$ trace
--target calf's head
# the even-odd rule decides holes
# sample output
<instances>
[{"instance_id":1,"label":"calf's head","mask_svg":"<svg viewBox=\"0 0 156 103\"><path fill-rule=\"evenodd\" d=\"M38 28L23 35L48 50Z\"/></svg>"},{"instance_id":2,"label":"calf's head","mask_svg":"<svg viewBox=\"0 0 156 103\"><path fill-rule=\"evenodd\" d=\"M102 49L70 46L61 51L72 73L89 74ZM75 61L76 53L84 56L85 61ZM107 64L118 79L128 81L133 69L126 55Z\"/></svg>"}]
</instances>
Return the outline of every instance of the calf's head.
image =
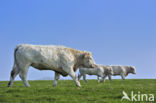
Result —
<instances>
[{"instance_id":1,"label":"calf's head","mask_svg":"<svg viewBox=\"0 0 156 103\"><path fill-rule=\"evenodd\" d=\"M112 75L113 75L113 71L112 67L108 66L103 66L105 73L105 74Z\"/></svg>"},{"instance_id":2,"label":"calf's head","mask_svg":"<svg viewBox=\"0 0 156 103\"><path fill-rule=\"evenodd\" d=\"M108 67L108 73L111 75L113 75L113 71L112 67Z\"/></svg>"},{"instance_id":3,"label":"calf's head","mask_svg":"<svg viewBox=\"0 0 156 103\"><path fill-rule=\"evenodd\" d=\"M83 67L90 68L95 68L95 66L96 66L94 61L90 52L85 52L85 53L81 55L81 64Z\"/></svg>"},{"instance_id":4,"label":"calf's head","mask_svg":"<svg viewBox=\"0 0 156 103\"><path fill-rule=\"evenodd\" d=\"M136 70L135 67L131 66L130 65L130 69L131 73L136 74Z\"/></svg>"}]
</instances>

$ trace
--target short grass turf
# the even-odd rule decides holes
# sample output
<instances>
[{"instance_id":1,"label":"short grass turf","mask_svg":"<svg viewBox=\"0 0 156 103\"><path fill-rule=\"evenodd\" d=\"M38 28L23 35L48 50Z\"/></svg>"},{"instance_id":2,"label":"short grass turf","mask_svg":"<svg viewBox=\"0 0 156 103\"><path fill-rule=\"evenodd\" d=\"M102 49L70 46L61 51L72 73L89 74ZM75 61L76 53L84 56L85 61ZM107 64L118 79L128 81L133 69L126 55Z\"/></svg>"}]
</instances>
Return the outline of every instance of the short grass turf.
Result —
<instances>
[{"instance_id":1,"label":"short grass turf","mask_svg":"<svg viewBox=\"0 0 156 103\"><path fill-rule=\"evenodd\" d=\"M74 81L72 80L59 80L58 83L57 87L53 87L52 84L53 81L48 80L30 81L29 82L31 86L32 87L26 88L24 85L22 81L15 81L12 87L10 88L7 87L8 81L1 81L0 84L0 103L132 103L131 101L125 100L121 102L121 99L123 95L121 91L125 91L130 97L131 91L133 91L137 94L139 90L141 94L154 94L156 97L156 79L128 79L126 80L114 80L111 82L107 80L103 83L97 83L97 80L88 80L88 83L85 83L85 82L81 80L81 88L76 87ZM145 101L143 102L136 102L139 103L146 103ZM154 102L155 103L156 103L156 98Z\"/></svg>"}]
</instances>

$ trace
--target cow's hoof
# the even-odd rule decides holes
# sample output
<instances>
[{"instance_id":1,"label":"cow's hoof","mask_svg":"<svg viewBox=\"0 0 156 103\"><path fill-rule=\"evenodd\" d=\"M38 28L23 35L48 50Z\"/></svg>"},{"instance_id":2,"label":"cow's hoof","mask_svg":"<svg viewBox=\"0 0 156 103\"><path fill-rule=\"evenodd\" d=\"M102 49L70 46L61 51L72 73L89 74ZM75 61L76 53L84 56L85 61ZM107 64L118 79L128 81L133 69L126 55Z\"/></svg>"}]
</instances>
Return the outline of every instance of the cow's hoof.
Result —
<instances>
[{"instance_id":1,"label":"cow's hoof","mask_svg":"<svg viewBox=\"0 0 156 103\"><path fill-rule=\"evenodd\" d=\"M76 82L76 86L78 87L82 87L81 86L80 82Z\"/></svg>"},{"instance_id":2,"label":"cow's hoof","mask_svg":"<svg viewBox=\"0 0 156 103\"><path fill-rule=\"evenodd\" d=\"M81 85L75 85L79 88L81 88Z\"/></svg>"},{"instance_id":3,"label":"cow's hoof","mask_svg":"<svg viewBox=\"0 0 156 103\"><path fill-rule=\"evenodd\" d=\"M29 88L31 86L26 86L26 88Z\"/></svg>"},{"instance_id":4,"label":"cow's hoof","mask_svg":"<svg viewBox=\"0 0 156 103\"><path fill-rule=\"evenodd\" d=\"M56 84L53 84L53 87L56 87Z\"/></svg>"},{"instance_id":5,"label":"cow's hoof","mask_svg":"<svg viewBox=\"0 0 156 103\"><path fill-rule=\"evenodd\" d=\"M76 85L77 87L81 87L81 85L79 84Z\"/></svg>"},{"instance_id":6,"label":"cow's hoof","mask_svg":"<svg viewBox=\"0 0 156 103\"><path fill-rule=\"evenodd\" d=\"M85 81L85 83L88 83L88 81Z\"/></svg>"},{"instance_id":7,"label":"cow's hoof","mask_svg":"<svg viewBox=\"0 0 156 103\"><path fill-rule=\"evenodd\" d=\"M31 86L28 84L25 85L27 88Z\"/></svg>"},{"instance_id":8,"label":"cow's hoof","mask_svg":"<svg viewBox=\"0 0 156 103\"><path fill-rule=\"evenodd\" d=\"M77 87L78 90L82 89L80 88L82 87Z\"/></svg>"}]
</instances>

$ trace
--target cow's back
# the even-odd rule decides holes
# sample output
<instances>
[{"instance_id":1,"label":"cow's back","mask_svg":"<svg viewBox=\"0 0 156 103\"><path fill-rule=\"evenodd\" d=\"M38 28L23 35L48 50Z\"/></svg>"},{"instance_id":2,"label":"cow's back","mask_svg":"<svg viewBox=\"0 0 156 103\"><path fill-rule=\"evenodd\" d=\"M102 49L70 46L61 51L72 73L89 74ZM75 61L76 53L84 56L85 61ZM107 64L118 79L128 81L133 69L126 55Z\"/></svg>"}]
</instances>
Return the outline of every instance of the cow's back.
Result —
<instances>
[{"instance_id":1,"label":"cow's back","mask_svg":"<svg viewBox=\"0 0 156 103\"><path fill-rule=\"evenodd\" d=\"M51 45L49 46L35 45L23 44L18 46L19 48L17 52L17 57L19 60L24 59L26 59L24 60L30 62L31 66L35 67L36 68L45 70L46 69L56 69L61 68L62 62L60 62L67 59L69 54L67 50L66 52L66 47L60 46L55 46Z\"/></svg>"},{"instance_id":2,"label":"cow's back","mask_svg":"<svg viewBox=\"0 0 156 103\"><path fill-rule=\"evenodd\" d=\"M45 59L49 59L54 58L52 59L57 59L57 55L58 56L60 52L59 51L61 47L53 46L48 46L34 45L22 44L24 45L19 45L18 48L19 46L18 53L21 54L23 56L24 56L31 61L32 59L34 62L34 58L35 60L38 59L42 59L40 58Z\"/></svg>"}]
</instances>

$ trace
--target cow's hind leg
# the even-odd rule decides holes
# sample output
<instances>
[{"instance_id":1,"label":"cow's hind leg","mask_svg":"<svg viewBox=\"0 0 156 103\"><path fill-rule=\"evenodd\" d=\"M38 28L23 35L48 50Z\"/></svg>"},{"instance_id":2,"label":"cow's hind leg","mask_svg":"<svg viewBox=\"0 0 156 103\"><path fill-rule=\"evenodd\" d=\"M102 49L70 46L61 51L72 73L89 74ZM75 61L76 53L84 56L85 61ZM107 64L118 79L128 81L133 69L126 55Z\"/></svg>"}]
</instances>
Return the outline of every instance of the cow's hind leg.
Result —
<instances>
[{"instance_id":1,"label":"cow's hind leg","mask_svg":"<svg viewBox=\"0 0 156 103\"><path fill-rule=\"evenodd\" d=\"M26 65L20 70L19 75L21 79L24 83L24 84L26 87L30 87L30 86L27 80L27 74L29 67L28 63L27 65Z\"/></svg>"},{"instance_id":2,"label":"cow's hind leg","mask_svg":"<svg viewBox=\"0 0 156 103\"><path fill-rule=\"evenodd\" d=\"M14 64L13 68L10 74L10 80L8 84L8 87L11 87L15 78L18 74L19 73L19 69L15 63Z\"/></svg>"},{"instance_id":3,"label":"cow's hind leg","mask_svg":"<svg viewBox=\"0 0 156 103\"><path fill-rule=\"evenodd\" d=\"M76 86L81 87L80 83L77 78L75 72L74 73L73 68L65 68L64 66L63 70L68 73L75 82L76 84Z\"/></svg>"},{"instance_id":4,"label":"cow's hind leg","mask_svg":"<svg viewBox=\"0 0 156 103\"><path fill-rule=\"evenodd\" d=\"M53 86L56 86L57 84L58 79L59 81L60 75L60 74L56 72L55 71L55 76Z\"/></svg>"}]
</instances>

